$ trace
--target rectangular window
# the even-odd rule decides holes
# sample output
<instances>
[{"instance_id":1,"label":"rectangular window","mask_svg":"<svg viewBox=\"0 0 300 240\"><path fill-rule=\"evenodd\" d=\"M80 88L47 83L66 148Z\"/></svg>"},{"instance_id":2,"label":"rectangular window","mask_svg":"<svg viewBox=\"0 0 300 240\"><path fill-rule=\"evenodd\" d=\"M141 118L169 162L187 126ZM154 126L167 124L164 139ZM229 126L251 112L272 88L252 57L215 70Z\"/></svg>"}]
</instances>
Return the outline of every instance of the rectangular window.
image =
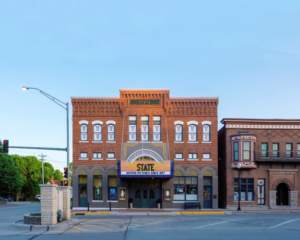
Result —
<instances>
[{"instance_id":1,"label":"rectangular window","mask_svg":"<svg viewBox=\"0 0 300 240\"><path fill-rule=\"evenodd\" d=\"M254 201L254 179L252 178L241 178L241 201ZM239 201L239 180L238 178L234 178L234 201Z\"/></svg>"},{"instance_id":2,"label":"rectangular window","mask_svg":"<svg viewBox=\"0 0 300 240\"><path fill-rule=\"evenodd\" d=\"M115 125L111 124L109 124L108 127L108 141L114 141L115 139Z\"/></svg>"},{"instance_id":3,"label":"rectangular window","mask_svg":"<svg viewBox=\"0 0 300 240\"><path fill-rule=\"evenodd\" d=\"M161 141L161 116L153 116L153 141Z\"/></svg>"},{"instance_id":4,"label":"rectangular window","mask_svg":"<svg viewBox=\"0 0 300 240\"><path fill-rule=\"evenodd\" d=\"M297 158L300 158L300 143L298 143L297 146Z\"/></svg>"},{"instance_id":5,"label":"rectangular window","mask_svg":"<svg viewBox=\"0 0 300 240\"><path fill-rule=\"evenodd\" d=\"M293 151L292 153L293 148L292 147L292 143L286 143L286 157L288 158L292 158L293 156Z\"/></svg>"},{"instance_id":6,"label":"rectangular window","mask_svg":"<svg viewBox=\"0 0 300 240\"><path fill-rule=\"evenodd\" d=\"M211 159L211 154L209 153L204 153L203 155L203 159Z\"/></svg>"},{"instance_id":7,"label":"rectangular window","mask_svg":"<svg viewBox=\"0 0 300 240\"><path fill-rule=\"evenodd\" d=\"M250 142L243 142L243 160L250 160Z\"/></svg>"},{"instance_id":8,"label":"rectangular window","mask_svg":"<svg viewBox=\"0 0 300 240\"><path fill-rule=\"evenodd\" d=\"M149 116L142 116L141 119L141 141L149 141Z\"/></svg>"},{"instance_id":9,"label":"rectangular window","mask_svg":"<svg viewBox=\"0 0 300 240\"><path fill-rule=\"evenodd\" d=\"M239 143L238 142L234 142L234 161L239 161Z\"/></svg>"},{"instance_id":10,"label":"rectangular window","mask_svg":"<svg viewBox=\"0 0 300 240\"><path fill-rule=\"evenodd\" d=\"M108 199L111 200L117 200L117 177L115 176L108 176Z\"/></svg>"},{"instance_id":11,"label":"rectangular window","mask_svg":"<svg viewBox=\"0 0 300 240\"><path fill-rule=\"evenodd\" d=\"M94 180L93 179L94 183L93 188L94 188L93 191L93 199L96 200L102 200L102 176L100 175L98 176L93 176Z\"/></svg>"},{"instance_id":12,"label":"rectangular window","mask_svg":"<svg viewBox=\"0 0 300 240\"><path fill-rule=\"evenodd\" d=\"M182 130L183 126L179 124L175 126L175 141L178 142L182 142Z\"/></svg>"},{"instance_id":13,"label":"rectangular window","mask_svg":"<svg viewBox=\"0 0 300 240\"><path fill-rule=\"evenodd\" d=\"M94 132L94 141L102 141L102 125L98 124L96 124L93 126Z\"/></svg>"},{"instance_id":14,"label":"rectangular window","mask_svg":"<svg viewBox=\"0 0 300 240\"><path fill-rule=\"evenodd\" d=\"M279 156L279 143L273 143L273 150L272 154L274 158L278 158Z\"/></svg>"},{"instance_id":15,"label":"rectangular window","mask_svg":"<svg viewBox=\"0 0 300 240\"><path fill-rule=\"evenodd\" d=\"M112 153L107 153L107 159L115 159L115 153L114 153L110 152Z\"/></svg>"},{"instance_id":16,"label":"rectangular window","mask_svg":"<svg viewBox=\"0 0 300 240\"><path fill-rule=\"evenodd\" d=\"M189 155L189 159L198 159L198 154L196 153L189 153L188 157Z\"/></svg>"},{"instance_id":17,"label":"rectangular window","mask_svg":"<svg viewBox=\"0 0 300 240\"><path fill-rule=\"evenodd\" d=\"M268 157L268 143L262 143L261 147L262 149L261 155L262 154L261 156L264 157Z\"/></svg>"},{"instance_id":18,"label":"rectangular window","mask_svg":"<svg viewBox=\"0 0 300 240\"><path fill-rule=\"evenodd\" d=\"M82 124L80 127L80 140L83 141L87 141L88 140L87 137L87 125L86 124Z\"/></svg>"},{"instance_id":19,"label":"rectangular window","mask_svg":"<svg viewBox=\"0 0 300 240\"><path fill-rule=\"evenodd\" d=\"M80 154L80 158L88 158L88 156L87 152L81 152Z\"/></svg>"},{"instance_id":20,"label":"rectangular window","mask_svg":"<svg viewBox=\"0 0 300 240\"><path fill-rule=\"evenodd\" d=\"M181 153L176 153L175 155L175 159L183 159L183 154Z\"/></svg>"},{"instance_id":21,"label":"rectangular window","mask_svg":"<svg viewBox=\"0 0 300 240\"><path fill-rule=\"evenodd\" d=\"M129 141L137 141L137 117L135 116L129 116Z\"/></svg>"},{"instance_id":22,"label":"rectangular window","mask_svg":"<svg viewBox=\"0 0 300 240\"><path fill-rule=\"evenodd\" d=\"M173 200L176 201L197 201L198 199L198 188L197 184L198 182L198 178L196 177L175 177L173 183Z\"/></svg>"},{"instance_id":23,"label":"rectangular window","mask_svg":"<svg viewBox=\"0 0 300 240\"><path fill-rule=\"evenodd\" d=\"M93 153L93 159L102 159L102 153L100 152L97 152Z\"/></svg>"}]
</instances>

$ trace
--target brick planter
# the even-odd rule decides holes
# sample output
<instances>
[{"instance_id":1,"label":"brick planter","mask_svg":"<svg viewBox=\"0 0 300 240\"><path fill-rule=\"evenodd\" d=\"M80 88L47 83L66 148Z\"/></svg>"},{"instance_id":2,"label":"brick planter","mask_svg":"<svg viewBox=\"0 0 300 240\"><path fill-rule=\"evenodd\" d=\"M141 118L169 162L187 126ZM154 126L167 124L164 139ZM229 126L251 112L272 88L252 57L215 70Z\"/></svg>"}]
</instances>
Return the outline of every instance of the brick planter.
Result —
<instances>
[{"instance_id":1,"label":"brick planter","mask_svg":"<svg viewBox=\"0 0 300 240\"><path fill-rule=\"evenodd\" d=\"M24 224L37 225L41 225L41 216L32 216L29 214L25 214L24 217Z\"/></svg>"}]
</instances>

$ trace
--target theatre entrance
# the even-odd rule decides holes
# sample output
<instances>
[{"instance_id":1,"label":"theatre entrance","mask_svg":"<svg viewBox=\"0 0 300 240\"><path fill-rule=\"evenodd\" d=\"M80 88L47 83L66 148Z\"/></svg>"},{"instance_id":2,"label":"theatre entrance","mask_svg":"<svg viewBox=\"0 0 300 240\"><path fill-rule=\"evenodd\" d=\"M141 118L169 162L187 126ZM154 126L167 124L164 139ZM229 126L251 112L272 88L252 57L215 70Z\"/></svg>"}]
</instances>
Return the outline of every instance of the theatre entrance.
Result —
<instances>
[{"instance_id":1,"label":"theatre entrance","mask_svg":"<svg viewBox=\"0 0 300 240\"><path fill-rule=\"evenodd\" d=\"M157 208L158 205L157 202L158 199L161 199L161 180L159 179L135 178L137 179L130 179L129 182L129 198L132 198L133 202L133 208Z\"/></svg>"}]
</instances>

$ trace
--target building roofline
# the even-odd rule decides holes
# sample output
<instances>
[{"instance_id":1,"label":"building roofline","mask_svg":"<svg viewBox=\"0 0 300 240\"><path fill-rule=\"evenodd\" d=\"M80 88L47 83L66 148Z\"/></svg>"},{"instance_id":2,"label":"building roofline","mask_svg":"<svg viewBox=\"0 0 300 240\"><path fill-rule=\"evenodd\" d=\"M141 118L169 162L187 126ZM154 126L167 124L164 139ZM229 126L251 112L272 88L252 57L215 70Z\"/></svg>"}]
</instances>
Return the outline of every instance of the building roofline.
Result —
<instances>
[{"instance_id":1,"label":"building roofline","mask_svg":"<svg viewBox=\"0 0 300 240\"><path fill-rule=\"evenodd\" d=\"M71 99L120 99L120 97L71 97Z\"/></svg>"},{"instance_id":2,"label":"building roofline","mask_svg":"<svg viewBox=\"0 0 300 240\"><path fill-rule=\"evenodd\" d=\"M170 91L170 89L119 89L119 91Z\"/></svg>"},{"instance_id":3,"label":"building roofline","mask_svg":"<svg viewBox=\"0 0 300 240\"><path fill-rule=\"evenodd\" d=\"M220 121L222 124L226 124L226 122L251 122L256 123L254 122L267 123L300 123L300 119L264 119L246 118L224 118Z\"/></svg>"},{"instance_id":4,"label":"building roofline","mask_svg":"<svg viewBox=\"0 0 300 240\"><path fill-rule=\"evenodd\" d=\"M171 97L168 99L183 99L181 100L188 99L186 100L191 99L219 99L219 97Z\"/></svg>"}]
</instances>

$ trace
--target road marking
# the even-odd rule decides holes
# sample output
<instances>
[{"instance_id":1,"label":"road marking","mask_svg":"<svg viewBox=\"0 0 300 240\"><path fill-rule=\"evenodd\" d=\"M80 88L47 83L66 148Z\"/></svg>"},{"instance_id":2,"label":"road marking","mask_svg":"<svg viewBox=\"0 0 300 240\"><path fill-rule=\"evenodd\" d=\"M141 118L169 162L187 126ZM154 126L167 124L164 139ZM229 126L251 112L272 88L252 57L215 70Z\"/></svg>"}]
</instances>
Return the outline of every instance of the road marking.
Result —
<instances>
[{"instance_id":1,"label":"road marking","mask_svg":"<svg viewBox=\"0 0 300 240\"><path fill-rule=\"evenodd\" d=\"M287 221L277 225L270 227L271 228L275 228L286 224L292 222L299 220L300 220L300 219L295 219L293 220Z\"/></svg>"},{"instance_id":2,"label":"road marking","mask_svg":"<svg viewBox=\"0 0 300 240\"><path fill-rule=\"evenodd\" d=\"M128 230L129 228L133 228L137 227L150 225L162 223L170 222L174 222L177 220L172 220L170 221L166 221L158 222L150 223L142 225L135 226L129 227L128 226ZM123 229L119 229L122 230L127 229L125 228L121 228Z\"/></svg>"},{"instance_id":3,"label":"road marking","mask_svg":"<svg viewBox=\"0 0 300 240\"><path fill-rule=\"evenodd\" d=\"M89 231L82 228L75 226L73 228L84 231ZM71 230L71 229L70 228L70 230Z\"/></svg>"},{"instance_id":4,"label":"road marking","mask_svg":"<svg viewBox=\"0 0 300 240\"><path fill-rule=\"evenodd\" d=\"M96 222L98 223L93 223L97 225L98 224L106 225L111 226L118 226L115 224L111 224ZM84 223L79 223L82 224L87 225ZM92 224L91 222L90 224Z\"/></svg>"},{"instance_id":5,"label":"road marking","mask_svg":"<svg viewBox=\"0 0 300 240\"><path fill-rule=\"evenodd\" d=\"M108 230L114 230L110 228L106 228L98 226L97 226L86 224L84 225L87 226L101 229ZM86 229L86 231L87 231L87 230Z\"/></svg>"},{"instance_id":6,"label":"road marking","mask_svg":"<svg viewBox=\"0 0 300 240\"><path fill-rule=\"evenodd\" d=\"M216 223L205 225L200 226L192 228L192 229L196 229L204 227L216 225L230 222L237 221L248 220L246 219L237 219L239 220L234 220L224 221Z\"/></svg>"}]
</instances>

